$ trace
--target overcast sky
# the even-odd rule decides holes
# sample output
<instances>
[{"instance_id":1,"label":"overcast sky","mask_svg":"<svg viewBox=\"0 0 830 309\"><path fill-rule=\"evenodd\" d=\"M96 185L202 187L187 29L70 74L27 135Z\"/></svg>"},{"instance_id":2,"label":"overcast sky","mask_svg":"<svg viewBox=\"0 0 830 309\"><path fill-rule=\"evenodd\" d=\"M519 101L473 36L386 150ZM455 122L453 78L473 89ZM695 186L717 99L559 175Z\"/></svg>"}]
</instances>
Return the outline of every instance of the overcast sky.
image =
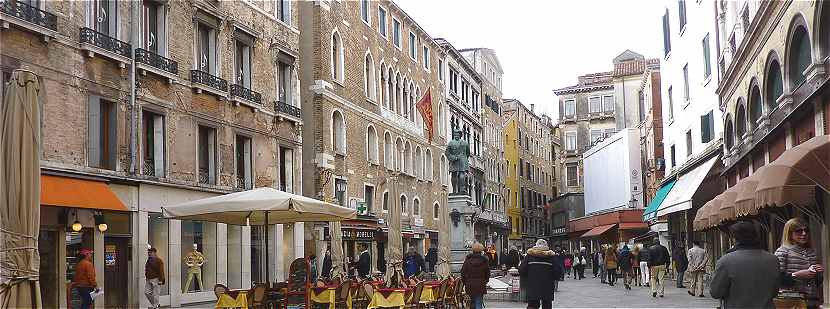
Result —
<instances>
[{"instance_id":1,"label":"overcast sky","mask_svg":"<svg viewBox=\"0 0 830 309\"><path fill-rule=\"evenodd\" d=\"M534 104L537 110L556 118L557 110L552 90L575 84L578 75L612 70L612 58L629 48L648 57L658 57L662 51L661 20L664 2L657 0L510 0L394 0L434 38L442 37L451 42L457 49L479 47L491 48L496 51L504 71L503 84L503 94L505 98L517 98L526 105Z\"/></svg>"}]
</instances>

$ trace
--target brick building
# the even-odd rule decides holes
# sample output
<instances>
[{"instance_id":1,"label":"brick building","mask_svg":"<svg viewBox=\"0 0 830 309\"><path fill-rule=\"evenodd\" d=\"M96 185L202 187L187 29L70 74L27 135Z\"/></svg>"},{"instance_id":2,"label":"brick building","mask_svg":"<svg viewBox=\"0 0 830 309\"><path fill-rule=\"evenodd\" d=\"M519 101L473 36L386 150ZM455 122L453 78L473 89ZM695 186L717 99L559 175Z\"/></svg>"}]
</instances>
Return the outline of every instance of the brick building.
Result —
<instances>
[{"instance_id":1,"label":"brick building","mask_svg":"<svg viewBox=\"0 0 830 309\"><path fill-rule=\"evenodd\" d=\"M143 282L142 268L148 245L158 248L159 256L166 261L167 284L162 287L161 305L172 306L215 299L210 287L219 282L233 288L246 288L264 278L264 230L213 223L163 219L159 207L265 185L299 193L301 148L298 79L296 74L299 37L296 8L288 2L237 2L192 0L163 2L61 1L7 1L0 5L2 24L0 69L5 82L17 68L33 71L43 79L42 218L40 243L43 307L67 307L65 278L71 278L80 248L93 248L99 285L107 291L95 308L147 306L146 300L140 292ZM267 230L280 254L273 261L271 278L281 278L292 256L303 256L303 224L270 226ZM206 256L201 282L188 284L189 270L180 262L194 247ZM68 187L88 195L88 199L52 193ZM68 301L77 306L77 295L71 294ZM74 222L82 224L79 231L70 228ZM95 228L105 222L109 229Z\"/></svg>"}]
</instances>

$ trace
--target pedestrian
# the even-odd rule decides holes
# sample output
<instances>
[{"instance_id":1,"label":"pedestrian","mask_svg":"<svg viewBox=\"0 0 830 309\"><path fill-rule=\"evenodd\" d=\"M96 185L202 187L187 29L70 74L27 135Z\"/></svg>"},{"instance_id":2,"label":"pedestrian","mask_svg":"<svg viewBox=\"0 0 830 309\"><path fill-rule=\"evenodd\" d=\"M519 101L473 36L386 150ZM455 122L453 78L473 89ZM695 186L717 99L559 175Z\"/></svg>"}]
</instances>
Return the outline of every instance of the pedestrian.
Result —
<instances>
[{"instance_id":1,"label":"pedestrian","mask_svg":"<svg viewBox=\"0 0 830 309\"><path fill-rule=\"evenodd\" d=\"M600 279L603 284L607 283L607 270L605 262L605 251L604 253L605 248L606 247L602 246L599 252L598 257L598 262L600 270Z\"/></svg>"},{"instance_id":2,"label":"pedestrian","mask_svg":"<svg viewBox=\"0 0 830 309\"><path fill-rule=\"evenodd\" d=\"M151 305L151 308L159 308L160 285L164 285L166 281L165 279L164 264L163 260L157 256L157 249L153 247L149 247L147 252L148 254L148 258L145 264L145 284L144 293Z\"/></svg>"},{"instance_id":3,"label":"pedestrian","mask_svg":"<svg viewBox=\"0 0 830 309\"><path fill-rule=\"evenodd\" d=\"M633 257L627 245L624 245L619 254L617 258L618 264L618 268L622 271L624 282L625 289L631 290L631 282L633 274Z\"/></svg>"},{"instance_id":4,"label":"pedestrian","mask_svg":"<svg viewBox=\"0 0 830 309\"><path fill-rule=\"evenodd\" d=\"M368 247L364 242L359 245L361 252L359 256L357 264L358 274L361 278L368 278L370 273L371 267L371 257L368 251Z\"/></svg>"},{"instance_id":5,"label":"pedestrian","mask_svg":"<svg viewBox=\"0 0 830 309\"><path fill-rule=\"evenodd\" d=\"M324 254L324 260L323 258L321 277L323 278L327 278L327 279L331 277L332 265L331 253L329 248L327 248Z\"/></svg>"},{"instance_id":6,"label":"pedestrian","mask_svg":"<svg viewBox=\"0 0 830 309\"><path fill-rule=\"evenodd\" d=\"M665 292L664 279L666 275L666 269L670 262L670 256L667 248L658 242L657 242L648 249L649 253L649 260L648 264L650 275L650 284L653 297L657 297L659 292L660 297L664 297Z\"/></svg>"},{"instance_id":7,"label":"pedestrian","mask_svg":"<svg viewBox=\"0 0 830 309\"><path fill-rule=\"evenodd\" d=\"M818 288L822 281L817 279L822 275L824 270L823 265L819 264L816 252L812 248L809 237L809 227L802 219L796 218L792 218L786 222L782 235L782 245L774 252L777 258L780 271L785 274L786 278L793 278L785 282L787 287L804 295L808 308L818 308L819 302L819 292Z\"/></svg>"},{"instance_id":8,"label":"pedestrian","mask_svg":"<svg viewBox=\"0 0 830 309\"><path fill-rule=\"evenodd\" d=\"M527 254L520 266L520 275L526 283L520 286L526 290L528 309L536 309L541 308L548 309L552 308L552 302L554 298L554 289L553 282L563 274L564 270L558 267L554 258L554 252L549 249L547 243L544 239L538 239L535 246L527 250Z\"/></svg>"},{"instance_id":9,"label":"pedestrian","mask_svg":"<svg viewBox=\"0 0 830 309\"><path fill-rule=\"evenodd\" d=\"M486 255L490 264L490 268L493 269L497 269L498 265L498 261L497 250L494 244L491 244L488 249L487 247Z\"/></svg>"},{"instance_id":10,"label":"pedestrian","mask_svg":"<svg viewBox=\"0 0 830 309\"><path fill-rule=\"evenodd\" d=\"M761 249L757 233L752 223L742 221L733 224L729 228L730 235L735 240L736 244L732 251L723 256L717 261L714 274L710 283L710 293L712 297L721 300L722 308L728 309L735 308L766 308L771 309L775 308L773 298L777 295L780 281L778 259L773 255Z\"/></svg>"},{"instance_id":11,"label":"pedestrian","mask_svg":"<svg viewBox=\"0 0 830 309\"><path fill-rule=\"evenodd\" d=\"M674 251L672 257L677 275L676 288L685 288L684 283L684 275L688 268L688 259L685 251L682 246L678 246Z\"/></svg>"},{"instance_id":12,"label":"pedestrian","mask_svg":"<svg viewBox=\"0 0 830 309\"><path fill-rule=\"evenodd\" d=\"M564 255L564 251L559 247L558 246L554 252L554 265L559 269L563 270L563 271L559 272L559 277L555 278L554 283L554 292L557 292L558 290L559 281L564 281Z\"/></svg>"},{"instance_id":13,"label":"pedestrian","mask_svg":"<svg viewBox=\"0 0 830 309\"><path fill-rule=\"evenodd\" d=\"M404 259L404 273L407 278L418 275L423 271L424 267L424 258L420 253L416 251L414 246L410 246L406 255Z\"/></svg>"},{"instance_id":14,"label":"pedestrian","mask_svg":"<svg viewBox=\"0 0 830 309\"><path fill-rule=\"evenodd\" d=\"M636 243L631 251L632 259L632 268L633 284L631 285L641 286L641 278L639 265L640 257L640 248Z\"/></svg>"},{"instance_id":15,"label":"pedestrian","mask_svg":"<svg viewBox=\"0 0 830 309\"><path fill-rule=\"evenodd\" d=\"M485 247L481 244L477 242L472 246L472 253L467 255L461 269L461 277L466 293L469 297L475 309L482 309L484 306L483 300L486 293L486 286L489 280L490 272L490 267L488 259L483 253Z\"/></svg>"},{"instance_id":16,"label":"pedestrian","mask_svg":"<svg viewBox=\"0 0 830 309\"><path fill-rule=\"evenodd\" d=\"M606 249L605 254L605 262L607 277L607 282L610 286L614 286L616 282L617 278L617 267L618 269L617 253L613 245L609 245Z\"/></svg>"},{"instance_id":17,"label":"pedestrian","mask_svg":"<svg viewBox=\"0 0 830 309\"><path fill-rule=\"evenodd\" d=\"M564 259L565 274L569 277L573 277L571 275L571 271L573 264L573 256L568 252L566 252Z\"/></svg>"},{"instance_id":18,"label":"pedestrian","mask_svg":"<svg viewBox=\"0 0 830 309\"><path fill-rule=\"evenodd\" d=\"M690 277L690 281L688 294L693 296L697 295L700 297L704 297L703 289L704 279L708 262L708 258L704 249L701 248L700 241L693 241L693 247L688 252L688 270Z\"/></svg>"},{"instance_id":19,"label":"pedestrian","mask_svg":"<svg viewBox=\"0 0 830 309\"><path fill-rule=\"evenodd\" d=\"M507 265L508 269L513 268L518 268L521 258L519 251L516 246L511 246L511 247L508 254L508 258Z\"/></svg>"},{"instance_id":20,"label":"pedestrian","mask_svg":"<svg viewBox=\"0 0 830 309\"><path fill-rule=\"evenodd\" d=\"M592 269L593 277L596 278L599 274L599 255L600 255L599 251L595 251L592 255Z\"/></svg>"},{"instance_id":21,"label":"pedestrian","mask_svg":"<svg viewBox=\"0 0 830 309\"><path fill-rule=\"evenodd\" d=\"M580 252L580 254L576 255L573 262L574 274L575 278L579 280L584 279L584 270L587 263L584 253Z\"/></svg>"},{"instance_id":22,"label":"pedestrian","mask_svg":"<svg viewBox=\"0 0 830 309\"><path fill-rule=\"evenodd\" d=\"M93 251L87 248L83 248L80 252L79 257L80 260L75 267L75 271L71 285L76 289L81 299L81 304L80 309L88 309L92 307L93 301L90 293L97 290L96 274L92 259Z\"/></svg>"},{"instance_id":23,"label":"pedestrian","mask_svg":"<svg viewBox=\"0 0 830 309\"><path fill-rule=\"evenodd\" d=\"M428 270L430 273L434 273L437 262L438 261L437 252L438 251L434 244L431 244L426 256L425 255L425 260L427 264Z\"/></svg>"},{"instance_id":24,"label":"pedestrian","mask_svg":"<svg viewBox=\"0 0 830 309\"><path fill-rule=\"evenodd\" d=\"M309 269L312 282L316 282L317 281L319 277L318 270L318 260L316 254L310 254L307 259L309 264Z\"/></svg>"},{"instance_id":25,"label":"pedestrian","mask_svg":"<svg viewBox=\"0 0 830 309\"><path fill-rule=\"evenodd\" d=\"M645 244L641 244L641 249L639 253L639 264L641 281L645 287L650 287L650 270L648 266L648 261L650 260L650 256L649 251Z\"/></svg>"}]
</instances>

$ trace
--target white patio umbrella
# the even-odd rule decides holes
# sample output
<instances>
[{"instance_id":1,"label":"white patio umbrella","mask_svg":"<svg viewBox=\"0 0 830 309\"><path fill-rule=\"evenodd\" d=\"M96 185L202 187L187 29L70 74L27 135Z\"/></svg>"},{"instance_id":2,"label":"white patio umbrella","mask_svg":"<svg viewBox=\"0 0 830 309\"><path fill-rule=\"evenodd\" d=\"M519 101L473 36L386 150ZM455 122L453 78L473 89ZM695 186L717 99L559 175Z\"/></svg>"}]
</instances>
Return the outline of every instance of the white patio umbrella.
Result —
<instances>
[{"instance_id":1,"label":"white patio umbrella","mask_svg":"<svg viewBox=\"0 0 830 309\"><path fill-rule=\"evenodd\" d=\"M340 221L356 218L356 210L340 206L311 198L285 192L270 187L262 187L246 191L233 193L215 197L207 198L162 208L163 216L171 219L216 222L237 225L264 225L300 222L311 222ZM266 281L270 281L269 272L269 261L266 261ZM269 252L268 236L266 232L266 252ZM266 259L270 259L270 254L266 254Z\"/></svg>"}]
</instances>

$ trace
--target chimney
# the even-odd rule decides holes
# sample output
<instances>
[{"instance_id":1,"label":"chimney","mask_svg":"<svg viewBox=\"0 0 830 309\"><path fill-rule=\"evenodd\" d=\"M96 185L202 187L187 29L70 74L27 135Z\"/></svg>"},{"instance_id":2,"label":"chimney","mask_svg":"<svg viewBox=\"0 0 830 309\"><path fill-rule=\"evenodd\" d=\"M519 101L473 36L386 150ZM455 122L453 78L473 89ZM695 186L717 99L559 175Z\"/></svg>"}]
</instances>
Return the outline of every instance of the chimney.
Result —
<instances>
[{"instance_id":1,"label":"chimney","mask_svg":"<svg viewBox=\"0 0 830 309\"><path fill-rule=\"evenodd\" d=\"M530 109L533 114L534 112L534 106L536 105L531 103L530 105Z\"/></svg>"}]
</instances>

